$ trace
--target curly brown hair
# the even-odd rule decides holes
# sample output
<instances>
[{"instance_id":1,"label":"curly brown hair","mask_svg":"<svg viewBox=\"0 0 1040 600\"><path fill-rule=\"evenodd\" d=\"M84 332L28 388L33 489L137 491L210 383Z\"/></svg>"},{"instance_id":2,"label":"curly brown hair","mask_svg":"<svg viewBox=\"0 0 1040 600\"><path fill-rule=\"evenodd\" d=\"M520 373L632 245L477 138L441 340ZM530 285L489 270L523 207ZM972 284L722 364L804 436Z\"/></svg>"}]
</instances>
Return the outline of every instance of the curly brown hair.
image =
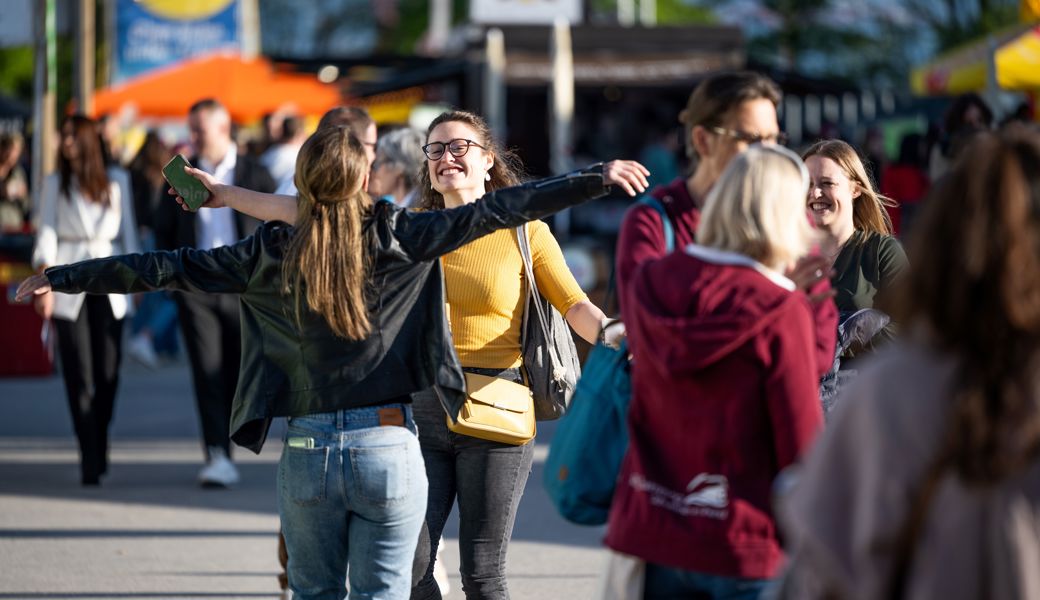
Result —
<instances>
[{"instance_id":1,"label":"curly brown hair","mask_svg":"<svg viewBox=\"0 0 1040 600\"><path fill-rule=\"evenodd\" d=\"M425 138L429 142L429 137L434 128L443 123L450 122L459 122L471 127L477 135L477 141L495 158L489 173L491 177L485 187L487 192L519 184L523 177L523 164L514 153L506 149L493 138L489 126L483 118L473 113L457 110L443 113L433 120L426 131ZM430 161L427 160L421 171L418 187L421 193L419 207L425 209L441 209L445 207L443 195L433 189L429 171Z\"/></svg>"}]
</instances>

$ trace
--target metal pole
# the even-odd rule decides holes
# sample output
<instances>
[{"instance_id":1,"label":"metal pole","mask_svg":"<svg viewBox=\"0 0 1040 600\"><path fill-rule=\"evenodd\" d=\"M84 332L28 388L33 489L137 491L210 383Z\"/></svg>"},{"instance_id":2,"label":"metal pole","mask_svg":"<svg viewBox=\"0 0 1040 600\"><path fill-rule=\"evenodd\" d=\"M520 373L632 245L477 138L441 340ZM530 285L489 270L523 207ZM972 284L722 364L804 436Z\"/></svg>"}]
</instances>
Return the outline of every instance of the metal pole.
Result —
<instances>
[{"instance_id":1,"label":"metal pole","mask_svg":"<svg viewBox=\"0 0 1040 600\"><path fill-rule=\"evenodd\" d=\"M55 128L55 102L54 89L55 85L54 60L54 0L36 0L33 5L34 49L34 97L33 120L32 169L32 189L35 205L34 215L39 215L39 200L45 176L53 171L55 160L54 132Z\"/></svg>"},{"instance_id":2,"label":"metal pole","mask_svg":"<svg viewBox=\"0 0 1040 600\"><path fill-rule=\"evenodd\" d=\"M259 13L257 0L240 0L241 55L244 59L249 60L256 58L260 53L261 42L260 41L260 30Z\"/></svg>"},{"instance_id":3,"label":"metal pole","mask_svg":"<svg viewBox=\"0 0 1040 600\"><path fill-rule=\"evenodd\" d=\"M95 63L96 41L95 13L96 7L95 0L79 0L79 21L77 29L77 46L78 50L75 57L77 73L76 82L76 99L80 112L89 115L93 114L93 95L95 87Z\"/></svg>"},{"instance_id":4,"label":"metal pole","mask_svg":"<svg viewBox=\"0 0 1040 600\"><path fill-rule=\"evenodd\" d=\"M646 27L651 27L656 26L657 20L656 0L640 0L639 11L639 16L640 24Z\"/></svg>"},{"instance_id":5,"label":"metal pole","mask_svg":"<svg viewBox=\"0 0 1040 600\"><path fill-rule=\"evenodd\" d=\"M486 34L486 49L484 79L484 114L495 138L504 141L506 133L506 109L505 70L506 60L503 31L497 28L490 28Z\"/></svg>"},{"instance_id":6,"label":"metal pole","mask_svg":"<svg viewBox=\"0 0 1040 600\"><path fill-rule=\"evenodd\" d=\"M562 17L556 17L550 44L550 56L552 67L552 79L550 97L550 113L551 117L550 130L550 168L555 175L568 172L573 168L571 152L574 109L574 74L570 27L568 21ZM556 218L556 234L562 239L566 239L569 233L570 216L568 211L562 211Z\"/></svg>"},{"instance_id":7,"label":"metal pole","mask_svg":"<svg viewBox=\"0 0 1040 600\"><path fill-rule=\"evenodd\" d=\"M451 0L429 0L429 26L427 44L427 48L430 54L436 55L442 53L450 33L452 13L452 7Z\"/></svg>"},{"instance_id":8,"label":"metal pole","mask_svg":"<svg viewBox=\"0 0 1040 600\"><path fill-rule=\"evenodd\" d=\"M636 13L635 0L617 0L617 18L620 25L628 27L634 25L636 21Z\"/></svg>"}]
</instances>

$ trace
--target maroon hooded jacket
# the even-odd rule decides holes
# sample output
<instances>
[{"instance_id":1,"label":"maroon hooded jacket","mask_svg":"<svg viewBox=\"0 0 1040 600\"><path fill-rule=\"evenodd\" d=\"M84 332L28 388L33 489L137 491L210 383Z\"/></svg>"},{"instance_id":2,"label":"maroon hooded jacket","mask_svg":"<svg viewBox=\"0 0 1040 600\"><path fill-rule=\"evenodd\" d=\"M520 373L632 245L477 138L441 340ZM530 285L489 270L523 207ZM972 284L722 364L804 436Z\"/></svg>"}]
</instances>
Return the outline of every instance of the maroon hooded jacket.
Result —
<instances>
[{"instance_id":1,"label":"maroon hooded jacket","mask_svg":"<svg viewBox=\"0 0 1040 600\"><path fill-rule=\"evenodd\" d=\"M663 257L666 253L666 244L660 215L653 207L640 203L634 203L625 214L620 227L616 253L616 276L619 305L625 302L628 286L638 266L647 260ZM673 226L675 249L681 249L696 241L695 234L702 214L697 201L690 195L686 179L680 177L667 184L654 189L650 194L660 201ZM822 369L818 374L822 378L832 366L837 335L838 311L832 298L828 298L813 305L814 318L817 328L817 359ZM814 296L826 296L831 290L829 278L825 276L808 290L808 294Z\"/></svg>"},{"instance_id":2,"label":"maroon hooded jacket","mask_svg":"<svg viewBox=\"0 0 1040 600\"><path fill-rule=\"evenodd\" d=\"M783 560L771 505L771 484L780 470L798 459L823 425L818 389L819 369L812 309L805 295L794 290L794 282L741 255L693 245L665 257L638 265L621 304L631 352L633 392L629 415L630 445L622 465L610 514L606 543L611 548L659 564L697 572L733 577L768 578L775 576Z\"/></svg>"}]
</instances>

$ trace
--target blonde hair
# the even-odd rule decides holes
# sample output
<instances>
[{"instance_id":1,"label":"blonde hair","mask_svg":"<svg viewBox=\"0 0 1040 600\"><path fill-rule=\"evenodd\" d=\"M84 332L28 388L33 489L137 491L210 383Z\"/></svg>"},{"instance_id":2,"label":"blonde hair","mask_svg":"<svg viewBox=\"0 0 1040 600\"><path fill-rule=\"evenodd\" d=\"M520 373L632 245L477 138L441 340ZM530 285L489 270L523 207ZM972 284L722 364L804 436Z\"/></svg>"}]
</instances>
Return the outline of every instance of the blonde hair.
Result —
<instances>
[{"instance_id":1,"label":"blonde hair","mask_svg":"<svg viewBox=\"0 0 1040 600\"><path fill-rule=\"evenodd\" d=\"M371 331L365 293L370 257L363 231L363 219L372 206L371 198L363 189L368 162L363 145L347 127L334 126L316 132L303 144L297 160L294 181L298 191L298 217L282 266L283 292L292 296L296 320L300 324L301 296L305 298L307 307L322 316L336 335L351 340L363 340Z\"/></svg>"},{"instance_id":2,"label":"blonde hair","mask_svg":"<svg viewBox=\"0 0 1040 600\"><path fill-rule=\"evenodd\" d=\"M879 193L874 189L865 167L856 150L845 141L833 139L818 141L802 154L803 161L812 156L819 156L830 159L838 165L850 180L853 185L861 194L853 199L853 221L855 229L867 232L873 232L891 236L893 231L890 217L885 209L886 206L897 207L897 202Z\"/></svg>"},{"instance_id":3,"label":"blonde hair","mask_svg":"<svg viewBox=\"0 0 1040 600\"><path fill-rule=\"evenodd\" d=\"M806 214L805 201L808 185L808 174L798 156L785 148L777 146L753 146L733 159L709 193L696 236L700 244L745 255L771 268L779 270L807 253L816 236Z\"/></svg>"}]
</instances>

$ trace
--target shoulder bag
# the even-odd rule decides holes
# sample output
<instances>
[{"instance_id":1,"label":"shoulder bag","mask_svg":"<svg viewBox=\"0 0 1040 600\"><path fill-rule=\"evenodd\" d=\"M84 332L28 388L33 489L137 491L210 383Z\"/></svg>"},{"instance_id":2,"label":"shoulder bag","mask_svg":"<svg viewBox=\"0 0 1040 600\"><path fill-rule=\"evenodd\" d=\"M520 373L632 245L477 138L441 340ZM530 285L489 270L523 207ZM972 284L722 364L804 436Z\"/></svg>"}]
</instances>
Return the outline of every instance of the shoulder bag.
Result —
<instances>
[{"instance_id":1,"label":"shoulder bag","mask_svg":"<svg viewBox=\"0 0 1040 600\"><path fill-rule=\"evenodd\" d=\"M576 347L568 323L555 307L539 293L535 279L527 228L526 224L516 230L527 282L527 294L522 325L522 359L524 371L533 396L535 418L540 421L557 419L565 413L582 371Z\"/></svg>"},{"instance_id":2,"label":"shoulder bag","mask_svg":"<svg viewBox=\"0 0 1040 600\"><path fill-rule=\"evenodd\" d=\"M627 415L631 392L631 385L627 344L623 341L617 348L607 344L601 332L600 340L587 356L583 374L572 397L569 411L557 427L544 468L543 483L551 500L562 517L576 524L597 525L606 523L620 466L628 445ZM655 209L661 216L667 252L671 252L675 245L673 228L662 204L652 196L644 196L638 201Z\"/></svg>"}]
</instances>

